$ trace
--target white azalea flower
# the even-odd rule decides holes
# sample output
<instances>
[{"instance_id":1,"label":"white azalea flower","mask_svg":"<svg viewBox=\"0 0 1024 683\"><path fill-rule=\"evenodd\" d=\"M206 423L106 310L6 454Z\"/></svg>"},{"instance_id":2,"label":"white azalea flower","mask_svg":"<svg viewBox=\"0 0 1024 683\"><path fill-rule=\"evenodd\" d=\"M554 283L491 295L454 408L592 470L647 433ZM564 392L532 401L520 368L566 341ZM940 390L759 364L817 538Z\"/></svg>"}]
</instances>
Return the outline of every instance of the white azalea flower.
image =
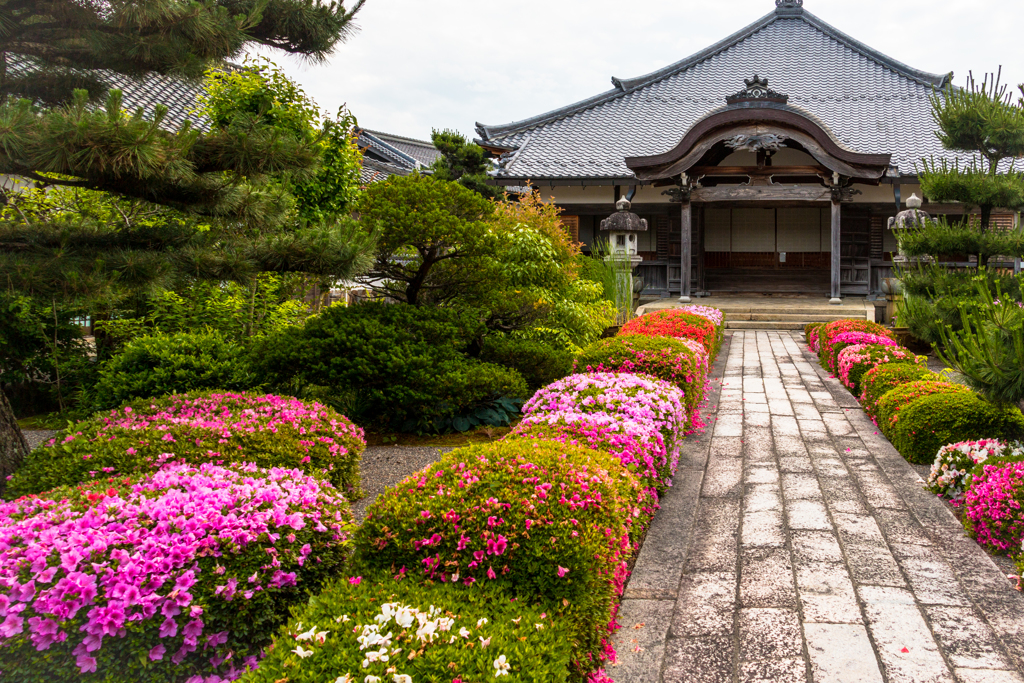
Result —
<instances>
[{"instance_id":1,"label":"white azalea flower","mask_svg":"<svg viewBox=\"0 0 1024 683\"><path fill-rule=\"evenodd\" d=\"M314 625L311 629L296 636L296 640L301 641L311 640L316 632L316 628Z\"/></svg>"},{"instance_id":2,"label":"white azalea flower","mask_svg":"<svg viewBox=\"0 0 1024 683\"><path fill-rule=\"evenodd\" d=\"M458 635L464 638L469 638L471 634L470 633L465 627L461 627Z\"/></svg>"},{"instance_id":3,"label":"white azalea flower","mask_svg":"<svg viewBox=\"0 0 1024 683\"><path fill-rule=\"evenodd\" d=\"M314 640L320 644L324 644L329 633L329 632L325 631L321 631L314 635Z\"/></svg>"},{"instance_id":4,"label":"white azalea flower","mask_svg":"<svg viewBox=\"0 0 1024 683\"><path fill-rule=\"evenodd\" d=\"M350 674L346 674L337 678L334 683L354 683L354 679L352 678Z\"/></svg>"},{"instance_id":5,"label":"white azalea flower","mask_svg":"<svg viewBox=\"0 0 1024 683\"><path fill-rule=\"evenodd\" d=\"M401 607L397 612L394 617L397 623L403 628L409 628L415 620L415 613L411 608L405 607Z\"/></svg>"},{"instance_id":6,"label":"white azalea flower","mask_svg":"<svg viewBox=\"0 0 1024 683\"><path fill-rule=\"evenodd\" d=\"M488 623L488 619L486 618L482 618L478 620L477 624L477 628L479 628L483 625L487 624Z\"/></svg>"},{"instance_id":7,"label":"white azalea flower","mask_svg":"<svg viewBox=\"0 0 1024 683\"><path fill-rule=\"evenodd\" d=\"M314 654L313 650L305 650L301 645L291 651L296 654L301 658L304 659Z\"/></svg>"},{"instance_id":8,"label":"white azalea flower","mask_svg":"<svg viewBox=\"0 0 1024 683\"><path fill-rule=\"evenodd\" d=\"M388 603L381 606L381 613L374 617L375 621L385 624L394 617L396 604L394 603Z\"/></svg>"},{"instance_id":9,"label":"white azalea flower","mask_svg":"<svg viewBox=\"0 0 1024 683\"><path fill-rule=\"evenodd\" d=\"M409 675L403 674L394 674L393 679L394 683L413 683L413 679Z\"/></svg>"},{"instance_id":10,"label":"white azalea flower","mask_svg":"<svg viewBox=\"0 0 1024 683\"><path fill-rule=\"evenodd\" d=\"M481 645L481 649L486 649L489 645L491 641L491 638L483 639L485 638L481 637L479 638Z\"/></svg>"},{"instance_id":11,"label":"white azalea flower","mask_svg":"<svg viewBox=\"0 0 1024 683\"><path fill-rule=\"evenodd\" d=\"M369 675L364 678L364 683L380 683L381 678L373 675Z\"/></svg>"},{"instance_id":12,"label":"white azalea flower","mask_svg":"<svg viewBox=\"0 0 1024 683\"><path fill-rule=\"evenodd\" d=\"M439 631L446 632L450 630L454 624L454 619L446 617L442 617L437 620L437 626Z\"/></svg>"},{"instance_id":13,"label":"white azalea flower","mask_svg":"<svg viewBox=\"0 0 1024 683\"><path fill-rule=\"evenodd\" d=\"M436 634L436 630L437 624L432 621L428 621L423 624L421 628L417 630L416 635L422 642L431 642Z\"/></svg>"},{"instance_id":14,"label":"white azalea flower","mask_svg":"<svg viewBox=\"0 0 1024 683\"><path fill-rule=\"evenodd\" d=\"M495 670L495 678L504 675L508 675L510 664L507 662L505 654L501 655L494 661L493 666Z\"/></svg>"}]
</instances>

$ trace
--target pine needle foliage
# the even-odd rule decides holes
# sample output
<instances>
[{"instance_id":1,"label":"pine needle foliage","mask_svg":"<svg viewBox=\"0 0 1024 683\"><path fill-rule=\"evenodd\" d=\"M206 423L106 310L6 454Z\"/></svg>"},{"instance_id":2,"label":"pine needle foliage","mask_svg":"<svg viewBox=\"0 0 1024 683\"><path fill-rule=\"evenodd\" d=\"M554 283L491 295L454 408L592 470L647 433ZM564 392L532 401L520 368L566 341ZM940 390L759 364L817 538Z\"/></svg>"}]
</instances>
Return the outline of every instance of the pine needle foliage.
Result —
<instances>
[{"instance_id":1,"label":"pine needle foliage","mask_svg":"<svg viewBox=\"0 0 1024 683\"><path fill-rule=\"evenodd\" d=\"M1015 170L1013 160L1024 156L1024 96L1015 102L1008 87L1001 83L1001 70L996 74L987 74L979 86L971 74L966 88L956 88L951 84L931 95L932 115L938 129L935 133L945 149L972 154L972 160L965 164L929 159L923 160L919 172L922 190L934 202L957 202L979 207L981 214L981 231L988 230L992 209L998 207L1013 209L1024 208L1024 173Z\"/></svg>"}]
</instances>

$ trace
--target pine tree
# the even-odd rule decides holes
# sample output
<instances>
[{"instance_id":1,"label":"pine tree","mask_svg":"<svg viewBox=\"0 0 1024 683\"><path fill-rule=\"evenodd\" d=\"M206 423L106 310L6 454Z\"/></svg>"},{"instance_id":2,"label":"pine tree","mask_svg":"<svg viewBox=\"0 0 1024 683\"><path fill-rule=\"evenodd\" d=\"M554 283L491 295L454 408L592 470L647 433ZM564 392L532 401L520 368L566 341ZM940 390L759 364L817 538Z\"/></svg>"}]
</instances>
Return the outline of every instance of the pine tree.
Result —
<instances>
[{"instance_id":1,"label":"pine tree","mask_svg":"<svg viewBox=\"0 0 1024 683\"><path fill-rule=\"evenodd\" d=\"M440 180L455 181L487 198L496 198L502 195L504 189L488 184L489 177L488 172L492 167L485 150L474 143L470 142L460 133L446 129L442 131L433 130L431 138L434 146L443 155L432 164L433 175Z\"/></svg>"},{"instance_id":2,"label":"pine tree","mask_svg":"<svg viewBox=\"0 0 1024 683\"><path fill-rule=\"evenodd\" d=\"M159 105L151 112L123 112L121 91L109 88L113 75L137 78L159 74L194 80L255 46L266 46L322 62L354 29L353 19L365 0L347 10L342 2L321 3L317 0L208 0L191 3L168 3L155 0L110 0L103 2L0 0L0 173L40 187L73 188L109 193L122 202L143 201L179 211L180 217L131 228L69 218L12 221L0 228L5 288L93 298L134 278L141 287L167 272L190 268L217 276L235 267L336 273L352 266L361 256L346 251L352 232L344 221L302 222L289 231L273 230L294 215L295 199L289 189L317 175L324 138L302 135L266 119L267 110L241 111L205 132L187 123L174 131L165 123L167 108ZM25 454L26 446L6 397L0 401L0 484ZM210 237L196 232L196 216L227 226ZM251 238L243 243L228 239L241 234ZM69 255L73 263L56 258Z\"/></svg>"},{"instance_id":3,"label":"pine tree","mask_svg":"<svg viewBox=\"0 0 1024 683\"><path fill-rule=\"evenodd\" d=\"M936 134L945 149L972 154L971 162L962 166L958 163L949 164L945 161L924 160L919 174L924 195L937 202L958 202L979 208L981 213L981 231L988 229L993 208L1024 209L1024 174L1014 168L1014 159L1024 157L1024 97L1014 102L1007 86L1000 83L1001 71L996 75L987 75L980 87L971 75L965 88L955 88L951 85L932 95L933 118L938 128Z\"/></svg>"}]
</instances>

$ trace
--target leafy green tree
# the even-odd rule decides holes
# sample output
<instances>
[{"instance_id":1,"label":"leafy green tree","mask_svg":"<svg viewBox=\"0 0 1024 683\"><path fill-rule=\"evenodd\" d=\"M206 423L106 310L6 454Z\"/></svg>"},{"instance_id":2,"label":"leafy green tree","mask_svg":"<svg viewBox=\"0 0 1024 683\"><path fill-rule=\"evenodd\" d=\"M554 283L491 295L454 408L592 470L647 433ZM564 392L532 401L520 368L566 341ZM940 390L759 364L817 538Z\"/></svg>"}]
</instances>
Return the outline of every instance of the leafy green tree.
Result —
<instances>
[{"instance_id":1,"label":"leafy green tree","mask_svg":"<svg viewBox=\"0 0 1024 683\"><path fill-rule=\"evenodd\" d=\"M434 129L431 137L433 145L441 152L442 156L436 160L432 166L433 175L440 180L455 181L467 188L487 198L498 198L504 193L503 189L487 183L490 177L487 172L493 167L487 156L487 152L481 147L469 141L458 132L446 129L442 131Z\"/></svg>"},{"instance_id":2,"label":"leafy green tree","mask_svg":"<svg viewBox=\"0 0 1024 683\"><path fill-rule=\"evenodd\" d=\"M487 287L474 302L489 312L489 328L512 333L519 338L542 342L557 349L576 351L599 338L603 331L615 321L615 305L606 299L603 284L581 276L583 261L579 246L562 226L557 205L542 202L538 192L520 197L518 201L496 201L491 230L500 247L493 256Z\"/></svg>"},{"instance_id":3,"label":"leafy green tree","mask_svg":"<svg viewBox=\"0 0 1024 683\"><path fill-rule=\"evenodd\" d=\"M489 228L488 220L494 211L491 202L458 184L419 174L396 176L385 182L372 184L363 194L357 206L362 224L377 233L377 248L375 262L367 276L366 285L378 293L404 303L443 305L463 299L488 280L489 257L495 253L497 244Z\"/></svg>"},{"instance_id":4,"label":"leafy green tree","mask_svg":"<svg viewBox=\"0 0 1024 683\"><path fill-rule=\"evenodd\" d=\"M313 226L302 232L283 234L273 230L287 224L297 202L286 184L308 180L318 169L322 140L267 121L264 111L237 111L205 132L187 123L172 131L166 124L167 107L159 104L152 113L123 111L121 92L108 89L110 73L135 77L162 74L194 79L254 46L267 46L322 61L351 30L362 0L347 10L342 2L322 3L305 0L213 0L198 4L135 2L84 3L53 0L41 2L0 1L0 172L43 187L91 190L176 209L184 214L218 220L223 227L206 236L192 218L176 217L139 227L122 220L113 225L49 210L9 219L0 230L0 253L9 289L39 293L73 292L97 300L97 292L133 282L137 289L174 274L179 263L208 271L237 265L256 270L343 270L333 249L355 234L341 223ZM26 453L6 397L0 404L0 482ZM351 267L358 262L349 252L340 259ZM55 266L62 257L70 267ZM244 248L236 238L250 239Z\"/></svg>"},{"instance_id":5,"label":"leafy green tree","mask_svg":"<svg viewBox=\"0 0 1024 683\"><path fill-rule=\"evenodd\" d=\"M945 161L923 160L919 175L923 191L931 200L939 202L958 202L979 208L981 213L981 231L988 229L993 208L1000 207L1018 210L1024 207L1024 173L1014 170L1012 160L1024 156L1024 96L1014 102L1007 86L1000 84L1001 74L986 76L980 86L970 77L966 88L954 88L951 84L931 97L933 118L938 128L936 134L945 149L973 154L970 165L949 164ZM1024 95L1024 84L1019 88Z\"/></svg>"}]
</instances>

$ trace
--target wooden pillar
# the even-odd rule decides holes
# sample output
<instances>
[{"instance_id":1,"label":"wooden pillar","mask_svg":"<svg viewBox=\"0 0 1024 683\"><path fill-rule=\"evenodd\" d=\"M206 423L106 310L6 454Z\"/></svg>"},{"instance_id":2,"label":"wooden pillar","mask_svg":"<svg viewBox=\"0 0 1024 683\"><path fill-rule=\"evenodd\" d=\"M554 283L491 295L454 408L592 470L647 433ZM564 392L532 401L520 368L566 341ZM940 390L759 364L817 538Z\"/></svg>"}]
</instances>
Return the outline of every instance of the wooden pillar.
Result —
<instances>
[{"instance_id":1,"label":"wooden pillar","mask_svg":"<svg viewBox=\"0 0 1024 683\"><path fill-rule=\"evenodd\" d=\"M830 304L841 304L840 266L841 262L841 204L838 198L833 197L831 205L831 295Z\"/></svg>"},{"instance_id":2,"label":"wooden pillar","mask_svg":"<svg viewBox=\"0 0 1024 683\"><path fill-rule=\"evenodd\" d=\"M680 303L690 303L691 286L692 244L692 213L690 201L683 201L681 205L681 290Z\"/></svg>"}]
</instances>

